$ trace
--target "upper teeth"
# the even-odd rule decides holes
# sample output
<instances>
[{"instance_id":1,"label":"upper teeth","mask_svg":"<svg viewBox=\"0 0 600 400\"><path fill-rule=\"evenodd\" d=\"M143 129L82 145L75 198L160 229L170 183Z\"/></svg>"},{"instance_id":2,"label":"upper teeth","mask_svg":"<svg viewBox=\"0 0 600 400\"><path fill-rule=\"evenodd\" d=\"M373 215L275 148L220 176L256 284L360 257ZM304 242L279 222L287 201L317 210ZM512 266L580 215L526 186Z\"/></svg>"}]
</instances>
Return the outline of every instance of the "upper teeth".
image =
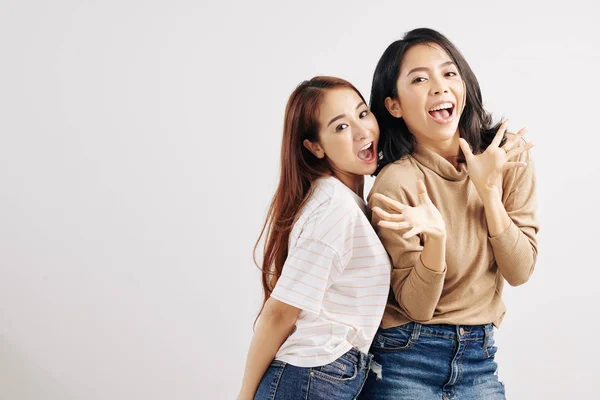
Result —
<instances>
[{"instance_id":1,"label":"upper teeth","mask_svg":"<svg viewBox=\"0 0 600 400\"><path fill-rule=\"evenodd\" d=\"M373 142L370 142L370 143L366 145L362 148L361 147L360 151L366 150L371 147L371 146Z\"/></svg>"},{"instance_id":2,"label":"upper teeth","mask_svg":"<svg viewBox=\"0 0 600 400\"><path fill-rule=\"evenodd\" d=\"M447 102L438 105L430 109L429 111L436 111L438 110L452 108L453 105L451 103Z\"/></svg>"}]
</instances>

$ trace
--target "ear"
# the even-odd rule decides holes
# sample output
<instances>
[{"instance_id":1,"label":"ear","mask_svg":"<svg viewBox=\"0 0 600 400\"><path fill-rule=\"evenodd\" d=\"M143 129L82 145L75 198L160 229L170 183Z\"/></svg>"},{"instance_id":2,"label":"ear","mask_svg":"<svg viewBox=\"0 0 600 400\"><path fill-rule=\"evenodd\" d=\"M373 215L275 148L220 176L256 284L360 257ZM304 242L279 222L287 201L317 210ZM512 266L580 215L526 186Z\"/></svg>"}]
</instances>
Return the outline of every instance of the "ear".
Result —
<instances>
[{"instance_id":1,"label":"ear","mask_svg":"<svg viewBox=\"0 0 600 400\"><path fill-rule=\"evenodd\" d=\"M310 141L306 138L303 142L303 145L314 155L318 158L320 159L324 158L325 154L324 150L323 149L319 143L314 143Z\"/></svg>"},{"instance_id":2,"label":"ear","mask_svg":"<svg viewBox=\"0 0 600 400\"><path fill-rule=\"evenodd\" d=\"M389 113L396 118L401 118L402 116L402 111L399 100L397 99L392 99L391 97L387 97L385 100L385 106Z\"/></svg>"}]
</instances>

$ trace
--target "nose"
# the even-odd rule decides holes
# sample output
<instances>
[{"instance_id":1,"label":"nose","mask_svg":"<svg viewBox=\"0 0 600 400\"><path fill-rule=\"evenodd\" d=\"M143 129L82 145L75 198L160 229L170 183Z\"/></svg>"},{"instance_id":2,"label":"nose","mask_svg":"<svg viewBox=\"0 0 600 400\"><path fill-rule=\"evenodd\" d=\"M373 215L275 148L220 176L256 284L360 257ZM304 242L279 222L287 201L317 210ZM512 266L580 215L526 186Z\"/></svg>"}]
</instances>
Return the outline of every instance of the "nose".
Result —
<instances>
[{"instance_id":1,"label":"nose","mask_svg":"<svg viewBox=\"0 0 600 400\"><path fill-rule=\"evenodd\" d=\"M449 92L449 90L447 82L443 79L438 78L435 78L431 79L432 84L431 87L431 94L434 95L445 94Z\"/></svg>"},{"instance_id":2,"label":"nose","mask_svg":"<svg viewBox=\"0 0 600 400\"><path fill-rule=\"evenodd\" d=\"M368 128L363 123L359 122L357 125L356 129L354 131L354 139L355 141L359 141L363 140L369 136L370 132Z\"/></svg>"}]
</instances>

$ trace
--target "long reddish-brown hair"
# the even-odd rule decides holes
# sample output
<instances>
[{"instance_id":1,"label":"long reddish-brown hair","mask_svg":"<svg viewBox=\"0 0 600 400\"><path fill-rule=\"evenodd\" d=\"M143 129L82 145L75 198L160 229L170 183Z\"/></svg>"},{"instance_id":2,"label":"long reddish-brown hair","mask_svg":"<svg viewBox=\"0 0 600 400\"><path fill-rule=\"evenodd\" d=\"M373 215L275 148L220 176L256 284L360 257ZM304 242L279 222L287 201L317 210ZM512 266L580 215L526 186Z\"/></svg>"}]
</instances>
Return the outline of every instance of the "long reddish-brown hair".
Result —
<instances>
[{"instance_id":1,"label":"long reddish-brown hair","mask_svg":"<svg viewBox=\"0 0 600 400\"><path fill-rule=\"evenodd\" d=\"M254 257L255 264L262 270L262 283L264 294L262 309L270 296L281 273L288 254L288 245L290 233L297 216L311 194L312 184L317 178L332 173L326 158L320 159L313 155L303 144L305 138L314 143L319 141L319 110L326 91L331 89L346 88L353 90L365 101L359 91L351 83L339 78L322 76L318 76L299 84L290 96L286 106L281 151L281 172L278 186L268 210L267 216L254 249L254 256L262 238L265 238L262 267Z\"/></svg>"}]
</instances>

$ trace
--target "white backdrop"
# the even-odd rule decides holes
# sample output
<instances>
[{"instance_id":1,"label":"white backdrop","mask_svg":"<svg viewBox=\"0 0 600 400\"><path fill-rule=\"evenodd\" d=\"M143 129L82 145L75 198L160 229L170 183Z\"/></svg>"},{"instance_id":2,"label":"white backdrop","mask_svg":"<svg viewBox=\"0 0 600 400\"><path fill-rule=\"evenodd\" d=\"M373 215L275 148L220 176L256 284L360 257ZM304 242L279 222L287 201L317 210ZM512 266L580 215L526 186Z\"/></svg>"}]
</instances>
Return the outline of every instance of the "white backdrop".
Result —
<instances>
[{"instance_id":1,"label":"white backdrop","mask_svg":"<svg viewBox=\"0 0 600 400\"><path fill-rule=\"evenodd\" d=\"M554 6L507 0L492 6L482 2L264 1L31 1L1 0L0 15L0 399L12 400L231 399L237 394L255 315L261 302L260 277L250 254L278 178L280 137L286 99L299 81L321 73L351 80L368 99L373 68L386 46L409 29L424 26L442 31L460 48L479 78L487 108L498 118L508 117L512 131L527 125L538 172L541 228L538 266L529 284L504 292L509 311L498 334L500 372L510 399L594 399L600 391L597 333L599 212L596 206L600 178L598 112L600 58L597 4L570 0Z\"/></svg>"}]
</instances>

